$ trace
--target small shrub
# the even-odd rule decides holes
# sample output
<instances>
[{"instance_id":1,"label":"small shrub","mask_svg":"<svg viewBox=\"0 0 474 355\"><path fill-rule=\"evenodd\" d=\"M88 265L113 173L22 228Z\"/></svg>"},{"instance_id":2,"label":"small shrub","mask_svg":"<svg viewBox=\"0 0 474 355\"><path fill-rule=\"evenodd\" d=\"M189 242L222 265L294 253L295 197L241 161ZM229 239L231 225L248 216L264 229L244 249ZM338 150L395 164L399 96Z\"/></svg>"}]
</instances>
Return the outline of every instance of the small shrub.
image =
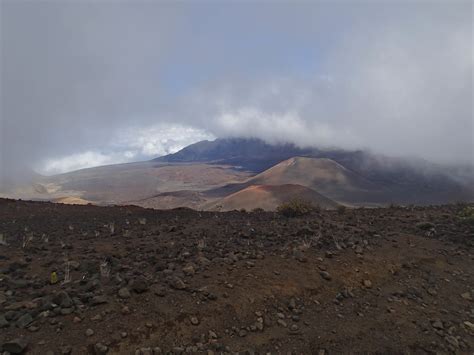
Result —
<instances>
[{"instance_id":1,"label":"small shrub","mask_svg":"<svg viewBox=\"0 0 474 355\"><path fill-rule=\"evenodd\" d=\"M286 217L293 217L302 216L310 213L318 209L310 202L305 200L299 199L294 199L284 203L277 207L277 212L281 214Z\"/></svg>"},{"instance_id":2,"label":"small shrub","mask_svg":"<svg viewBox=\"0 0 474 355\"><path fill-rule=\"evenodd\" d=\"M344 214L346 210L346 206L342 205L339 205L337 208L337 212L339 215L343 215Z\"/></svg>"},{"instance_id":3,"label":"small shrub","mask_svg":"<svg viewBox=\"0 0 474 355\"><path fill-rule=\"evenodd\" d=\"M425 230L429 230L435 227L436 226L432 223L428 222L419 222L421 223L417 223L416 226L418 229Z\"/></svg>"},{"instance_id":4,"label":"small shrub","mask_svg":"<svg viewBox=\"0 0 474 355\"><path fill-rule=\"evenodd\" d=\"M462 222L473 225L474 227L474 206L469 206L465 207L458 213L458 217Z\"/></svg>"},{"instance_id":5,"label":"small shrub","mask_svg":"<svg viewBox=\"0 0 474 355\"><path fill-rule=\"evenodd\" d=\"M264 209L259 207L255 208L251 211L254 213L259 213L264 212Z\"/></svg>"}]
</instances>

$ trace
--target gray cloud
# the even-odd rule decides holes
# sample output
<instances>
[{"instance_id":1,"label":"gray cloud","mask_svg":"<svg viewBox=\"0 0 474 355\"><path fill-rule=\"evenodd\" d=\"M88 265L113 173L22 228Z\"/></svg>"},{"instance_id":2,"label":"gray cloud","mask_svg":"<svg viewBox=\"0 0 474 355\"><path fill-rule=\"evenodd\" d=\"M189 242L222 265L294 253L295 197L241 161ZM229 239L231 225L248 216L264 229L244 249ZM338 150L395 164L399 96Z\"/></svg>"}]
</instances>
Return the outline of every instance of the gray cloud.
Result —
<instances>
[{"instance_id":1,"label":"gray cloud","mask_svg":"<svg viewBox=\"0 0 474 355\"><path fill-rule=\"evenodd\" d=\"M335 146L346 148L367 148L390 155L415 155L441 162L473 162L472 7L471 2L353 2L281 4L257 3L233 3L225 7L215 3L113 2L1 1L1 168L4 173L22 165L37 167L48 160L97 151L128 150L129 146L117 147L122 132L133 127L144 129L170 123L206 131L215 136L255 136L271 141L289 141L302 145Z\"/></svg>"}]
</instances>

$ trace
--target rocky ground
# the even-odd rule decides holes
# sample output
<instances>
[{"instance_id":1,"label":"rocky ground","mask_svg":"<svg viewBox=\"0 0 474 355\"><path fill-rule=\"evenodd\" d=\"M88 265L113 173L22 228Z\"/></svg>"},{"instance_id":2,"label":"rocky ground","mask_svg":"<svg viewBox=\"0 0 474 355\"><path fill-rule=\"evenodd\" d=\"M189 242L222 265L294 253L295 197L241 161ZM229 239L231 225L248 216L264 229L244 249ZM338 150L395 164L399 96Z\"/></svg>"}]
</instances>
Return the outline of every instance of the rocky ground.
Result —
<instances>
[{"instance_id":1,"label":"rocky ground","mask_svg":"<svg viewBox=\"0 0 474 355\"><path fill-rule=\"evenodd\" d=\"M5 353L52 354L127 354L196 353L213 354L241 352L282 354L397 353L472 353L474 348L474 227L456 218L461 206L342 210L316 212L304 217L286 218L275 213L257 212L200 212L184 209L160 211L129 207L70 206L47 203L0 200L0 345Z\"/></svg>"}]
</instances>

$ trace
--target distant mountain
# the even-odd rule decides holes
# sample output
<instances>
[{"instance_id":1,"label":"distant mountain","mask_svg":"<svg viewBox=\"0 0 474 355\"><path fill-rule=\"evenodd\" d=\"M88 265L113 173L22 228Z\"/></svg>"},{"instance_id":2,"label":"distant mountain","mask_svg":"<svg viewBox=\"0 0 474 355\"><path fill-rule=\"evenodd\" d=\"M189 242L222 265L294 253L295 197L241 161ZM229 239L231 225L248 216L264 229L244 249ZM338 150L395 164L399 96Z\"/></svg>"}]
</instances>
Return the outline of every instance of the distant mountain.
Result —
<instances>
[{"instance_id":1,"label":"distant mountain","mask_svg":"<svg viewBox=\"0 0 474 355\"><path fill-rule=\"evenodd\" d=\"M284 160L288 159L295 156L310 156L318 153L315 149L302 149L290 144L271 145L261 140L257 139L227 138L229 139L217 139L213 141L203 141L190 145L175 153L154 159L153 161L159 162L178 163L193 163L200 162L226 164L241 168L242 169L254 172L261 172Z\"/></svg>"},{"instance_id":2,"label":"distant mountain","mask_svg":"<svg viewBox=\"0 0 474 355\"><path fill-rule=\"evenodd\" d=\"M359 150L351 151L337 149L327 150L312 148L299 148L291 144L271 145L257 139L249 139L233 138L231 139L218 139L214 141L203 141L189 146L176 153L155 159L160 162L175 162L188 163L199 162L211 164L226 164L256 173L260 173L288 159L295 157L307 157L328 159L338 164L349 172L370 183L375 187L376 193L372 193L371 201L390 203L436 204L460 201L474 201L474 178L472 169L461 167L448 167L439 165L420 159L411 159L387 157ZM217 197L236 192L243 185L239 184L231 184L226 186L209 191L209 196ZM349 195L342 196L338 194L334 195L329 194L328 197L338 200L347 200ZM352 194L353 198L348 199L353 202L357 200L356 195ZM293 184L299 182L288 180L284 183ZM267 182L252 181L257 184ZM342 194L345 190L339 190ZM250 182L244 185L249 186ZM363 203L368 201L359 201Z\"/></svg>"},{"instance_id":3,"label":"distant mountain","mask_svg":"<svg viewBox=\"0 0 474 355\"><path fill-rule=\"evenodd\" d=\"M386 194L383 188L337 163L333 160L325 158L294 157L284 161L261 173L250 179L248 183L255 184L277 185L288 184L297 184L310 188L327 197L336 201L346 203L356 203L367 204L385 201Z\"/></svg>"},{"instance_id":4,"label":"distant mountain","mask_svg":"<svg viewBox=\"0 0 474 355\"><path fill-rule=\"evenodd\" d=\"M271 145L256 139L239 139L235 138L200 142L189 146L176 153L155 159L151 161L97 167L49 177L36 176L24 181L17 181L0 192L0 196L27 199L48 200L66 203L131 204L154 208L190 207L197 209L213 209L250 208L264 206L273 210L278 203L294 196L306 196L322 206L333 207L332 203L360 206L378 206L392 203L403 204L439 204L463 201L474 201L474 172L473 168L453 166L448 167L421 160L385 157L364 151L328 150L312 148L300 148L290 144Z\"/></svg>"}]
</instances>

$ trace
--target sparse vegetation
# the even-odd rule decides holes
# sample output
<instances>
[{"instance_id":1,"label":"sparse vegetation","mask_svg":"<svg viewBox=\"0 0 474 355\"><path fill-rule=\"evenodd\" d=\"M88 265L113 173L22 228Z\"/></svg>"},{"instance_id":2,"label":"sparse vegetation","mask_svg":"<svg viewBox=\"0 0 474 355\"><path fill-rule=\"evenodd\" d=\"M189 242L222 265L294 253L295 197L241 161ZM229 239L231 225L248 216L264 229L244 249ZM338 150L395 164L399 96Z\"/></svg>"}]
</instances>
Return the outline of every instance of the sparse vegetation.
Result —
<instances>
[{"instance_id":1,"label":"sparse vegetation","mask_svg":"<svg viewBox=\"0 0 474 355\"><path fill-rule=\"evenodd\" d=\"M416 226L418 229L425 230L430 230L430 229L435 227L433 223L428 222L424 221L426 222L421 222L416 224Z\"/></svg>"},{"instance_id":2,"label":"sparse vegetation","mask_svg":"<svg viewBox=\"0 0 474 355\"><path fill-rule=\"evenodd\" d=\"M474 227L474 206L466 206L458 213L458 217L462 222L473 225Z\"/></svg>"},{"instance_id":3,"label":"sparse vegetation","mask_svg":"<svg viewBox=\"0 0 474 355\"><path fill-rule=\"evenodd\" d=\"M100 274L102 278L109 278L111 269L109 262L108 263L107 259L104 259L104 261L100 263Z\"/></svg>"},{"instance_id":4,"label":"sparse vegetation","mask_svg":"<svg viewBox=\"0 0 474 355\"><path fill-rule=\"evenodd\" d=\"M337 208L337 212L339 215L343 215L344 214L346 210L346 206L342 205L339 205Z\"/></svg>"},{"instance_id":5,"label":"sparse vegetation","mask_svg":"<svg viewBox=\"0 0 474 355\"><path fill-rule=\"evenodd\" d=\"M252 210L252 212L257 213L265 212L264 211L264 209L259 207L255 208Z\"/></svg>"},{"instance_id":6,"label":"sparse vegetation","mask_svg":"<svg viewBox=\"0 0 474 355\"><path fill-rule=\"evenodd\" d=\"M286 202L277 207L277 212L281 214L286 217L293 217L302 216L310 213L314 211L318 210L318 207L313 205L311 202L301 199L293 199Z\"/></svg>"}]
</instances>

